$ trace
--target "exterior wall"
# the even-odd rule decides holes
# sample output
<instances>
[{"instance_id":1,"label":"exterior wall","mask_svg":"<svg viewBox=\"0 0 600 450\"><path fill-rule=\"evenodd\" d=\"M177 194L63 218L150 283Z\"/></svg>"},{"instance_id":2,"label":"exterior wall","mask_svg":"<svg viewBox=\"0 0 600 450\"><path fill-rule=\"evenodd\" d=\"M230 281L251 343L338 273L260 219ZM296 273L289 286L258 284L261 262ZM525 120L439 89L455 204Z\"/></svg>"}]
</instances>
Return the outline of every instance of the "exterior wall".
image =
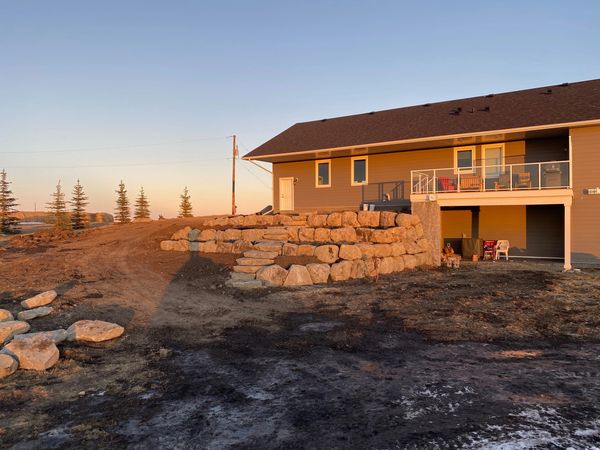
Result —
<instances>
[{"instance_id":1,"label":"exterior wall","mask_svg":"<svg viewBox=\"0 0 600 450\"><path fill-rule=\"evenodd\" d=\"M571 130L573 191L574 195L572 207L572 263L587 263L600 264L600 195L586 195L586 189L600 187L600 126L595 127L575 128Z\"/></svg>"},{"instance_id":2,"label":"exterior wall","mask_svg":"<svg viewBox=\"0 0 600 450\"><path fill-rule=\"evenodd\" d=\"M362 186L351 186L351 157L331 158L331 188L315 188L315 160L285 163L273 163L274 210L279 211L279 177L296 177L294 196L295 204L294 209L299 212L346 210L359 209L362 198ZM410 171L420 169L449 168L454 166L454 148L444 148L368 155L368 176L370 184L381 182L405 181L405 199L410 197ZM505 164L568 159L568 154L564 151L568 146L568 140L562 137L532 141L514 141L505 143ZM476 145L476 165L481 165L482 145Z\"/></svg>"}]
</instances>

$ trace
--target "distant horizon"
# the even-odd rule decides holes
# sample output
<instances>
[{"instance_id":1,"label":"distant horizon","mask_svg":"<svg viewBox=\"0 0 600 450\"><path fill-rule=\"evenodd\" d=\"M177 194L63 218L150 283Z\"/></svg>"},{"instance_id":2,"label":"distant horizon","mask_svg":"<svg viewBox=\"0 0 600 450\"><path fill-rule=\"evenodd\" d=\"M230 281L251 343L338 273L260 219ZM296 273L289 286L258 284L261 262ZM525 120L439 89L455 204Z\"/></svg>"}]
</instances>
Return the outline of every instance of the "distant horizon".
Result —
<instances>
[{"instance_id":1,"label":"distant horizon","mask_svg":"<svg viewBox=\"0 0 600 450\"><path fill-rule=\"evenodd\" d=\"M0 2L0 73L0 169L5 168L21 210L42 210L60 178L68 196L79 178L90 199L89 210L113 213L117 186L122 178L133 201L141 186L145 187L153 217L176 217L180 193L188 186L195 215L228 214L231 208L231 135L238 135L240 157L295 123L551 85L599 78L600 4L590 1L562 3L508 1L498 5L467 1L458 4L384 1L372 5L353 0L345 2L296 2L265 0L249 3L140 1L87 3L64 0L50 1ZM253 213L272 203L271 176L241 159L237 164L237 212Z\"/></svg>"}]
</instances>

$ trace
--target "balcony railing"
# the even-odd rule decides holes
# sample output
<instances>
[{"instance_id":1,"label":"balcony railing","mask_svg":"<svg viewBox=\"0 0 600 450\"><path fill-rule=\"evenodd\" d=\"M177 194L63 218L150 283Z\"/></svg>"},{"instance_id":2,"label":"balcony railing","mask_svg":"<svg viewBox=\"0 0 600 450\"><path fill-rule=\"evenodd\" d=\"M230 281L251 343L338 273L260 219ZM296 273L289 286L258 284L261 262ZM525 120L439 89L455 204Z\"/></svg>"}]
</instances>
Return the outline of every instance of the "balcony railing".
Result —
<instances>
[{"instance_id":1,"label":"balcony railing","mask_svg":"<svg viewBox=\"0 0 600 450\"><path fill-rule=\"evenodd\" d=\"M451 168L416 170L411 171L411 193L416 194L503 191L556 189L565 189L570 188L570 161L552 161L548 162L475 166L461 169Z\"/></svg>"},{"instance_id":2,"label":"balcony railing","mask_svg":"<svg viewBox=\"0 0 600 450\"><path fill-rule=\"evenodd\" d=\"M390 181L388 182L383 182L371 183L362 185L362 203L377 204L386 204L395 205L408 204L409 200L407 195L405 195L405 181Z\"/></svg>"}]
</instances>

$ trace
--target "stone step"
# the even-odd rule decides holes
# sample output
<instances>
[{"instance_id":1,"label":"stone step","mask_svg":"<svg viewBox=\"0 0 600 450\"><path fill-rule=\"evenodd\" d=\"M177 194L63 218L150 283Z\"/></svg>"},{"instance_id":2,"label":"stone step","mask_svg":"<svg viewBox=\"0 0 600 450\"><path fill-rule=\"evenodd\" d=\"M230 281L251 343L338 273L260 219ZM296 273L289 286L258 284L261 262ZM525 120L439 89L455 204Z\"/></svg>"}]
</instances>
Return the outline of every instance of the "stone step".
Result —
<instances>
[{"instance_id":1,"label":"stone step","mask_svg":"<svg viewBox=\"0 0 600 450\"><path fill-rule=\"evenodd\" d=\"M233 272L240 273L245 273L254 274L260 269L265 266L261 265L257 266L245 266L239 265L233 267Z\"/></svg>"},{"instance_id":2,"label":"stone step","mask_svg":"<svg viewBox=\"0 0 600 450\"><path fill-rule=\"evenodd\" d=\"M239 266L263 266L275 264L273 259L251 258L243 257L245 258L240 258L236 260Z\"/></svg>"},{"instance_id":3,"label":"stone step","mask_svg":"<svg viewBox=\"0 0 600 450\"><path fill-rule=\"evenodd\" d=\"M250 250L243 253L244 257L249 258L269 259L273 259L277 257L279 254L279 252L272 252L256 250Z\"/></svg>"},{"instance_id":4,"label":"stone step","mask_svg":"<svg viewBox=\"0 0 600 450\"><path fill-rule=\"evenodd\" d=\"M288 236L288 235L287 231L283 233L266 233L262 236L266 239L279 241L280 240L287 240Z\"/></svg>"},{"instance_id":5,"label":"stone step","mask_svg":"<svg viewBox=\"0 0 600 450\"><path fill-rule=\"evenodd\" d=\"M264 251L276 252L280 255L284 240L262 240L255 243L253 247L257 250Z\"/></svg>"},{"instance_id":6,"label":"stone step","mask_svg":"<svg viewBox=\"0 0 600 450\"><path fill-rule=\"evenodd\" d=\"M228 280L235 281L248 281L256 279L256 275L253 273L233 272L230 273L230 279Z\"/></svg>"},{"instance_id":7,"label":"stone step","mask_svg":"<svg viewBox=\"0 0 600 450\"><path fill-rule=\"evenodd\" d=\"M227 280L225 283L226 286L239 289L244 290L258 289L263 287L262 281L254 279L252 280L243 281L235 280Z\"/></svg>"}]
</instances>

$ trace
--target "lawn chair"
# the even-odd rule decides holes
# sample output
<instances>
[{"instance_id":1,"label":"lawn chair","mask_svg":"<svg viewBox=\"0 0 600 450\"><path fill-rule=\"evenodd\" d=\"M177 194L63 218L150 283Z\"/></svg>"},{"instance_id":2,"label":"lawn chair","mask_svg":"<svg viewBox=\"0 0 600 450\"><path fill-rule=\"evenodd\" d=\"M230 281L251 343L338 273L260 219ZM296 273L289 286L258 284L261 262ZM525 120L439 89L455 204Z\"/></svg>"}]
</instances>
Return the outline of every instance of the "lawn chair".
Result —
<instances>
[{"instance_id":1,"label":"lawn chair","mask_svg":"<svg viewBox=\"0 0 600 450\"><path fill-rule=\"evenodd\" d=\"M517 179L516 188L521 189L530 189L531 187L531 173L527 172L517 173Z\"/></svg>"},{"instance_id":2,"label":"lawn chair","mask_svg":"<svg viewBox=\"0 0 600 450\"><path fill-rule=\"evenodd\" d=\"M456 187L453 181L450 177L446 176L439 176L438 179L439 188L439 192L444 192L455 191Z\"/></svg>"},{"instance_id":3,"label":"lawn chair","mask_svg":"<svg viewBox=\"0 0 600 450\"><path fill-rule=\"evenodd\" d=\"M483 243L483 258L484 260L488 259L495 260L496 258L496 250L497 242L499 241L493 240L485 240Z\"/></svg>"},{"instance_id":4,"label":"lawn chair","mask_svg":"<svg viewBox=\"0 0 600 450\"><path fill-rule=\"evenodd\" d=\"M481 176L477 175L467 174L460 174L460 191L482 191L482 180Z\"/></svg>"},{"instance_id":5,"label":"lawn chair","mask_svg":"<svg viewBox=\"0 0 600 450\"><path fill-rule=\"evenodd\" d=\"M495 260L499 259L501 254L505 254L504 255L507 261L508 261L509 258L508 253L510 246L509 241L507 240L498 240L497 243L495 250Z\"/></svg>"},{"instance_id":6,"label":"lawn chair","mask_svg":"<svg viewBox=\"0 0 600 450\"><path fill-rule=\"evenodd\" d=\"M494 183L494 189L497 190L508 190L510 187L510 175L505 173L505 174L500 175L498 179Z\"/></svg>"}]
</instances>

